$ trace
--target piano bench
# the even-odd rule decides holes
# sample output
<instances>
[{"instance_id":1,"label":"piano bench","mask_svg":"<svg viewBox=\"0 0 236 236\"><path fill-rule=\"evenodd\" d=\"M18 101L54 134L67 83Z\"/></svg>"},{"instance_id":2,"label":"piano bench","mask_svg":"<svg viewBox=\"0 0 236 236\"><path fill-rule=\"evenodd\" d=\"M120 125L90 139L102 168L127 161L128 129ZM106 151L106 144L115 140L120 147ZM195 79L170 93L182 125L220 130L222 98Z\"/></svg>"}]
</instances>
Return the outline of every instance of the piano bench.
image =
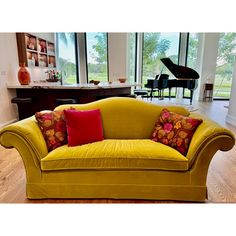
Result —
<instances>
[{"instance_id":1,"label":"piano bench","mask_svg":"<svg viewBox=\"0 0 236 236\"><path fill-rule=\"evenodd\" d=\"M148 95L149 91L148 90L142 89L135 89L134 92L134 94L138 96L143 96L141 97L146 96L148 97L149 93Z\"/></svg>"}]
</instances>

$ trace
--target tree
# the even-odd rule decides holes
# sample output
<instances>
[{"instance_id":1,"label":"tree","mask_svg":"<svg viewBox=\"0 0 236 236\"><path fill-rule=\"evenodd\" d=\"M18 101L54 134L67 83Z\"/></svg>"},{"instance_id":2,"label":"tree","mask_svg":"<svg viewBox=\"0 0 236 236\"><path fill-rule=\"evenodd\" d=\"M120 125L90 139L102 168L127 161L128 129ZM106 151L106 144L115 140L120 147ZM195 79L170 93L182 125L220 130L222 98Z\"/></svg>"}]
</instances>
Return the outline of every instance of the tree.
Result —
<instances>
[{"instance_id":1,"label":"tree","mask_svg":"<svg viewBox=\"0 0 236 236\"><path fill-rule=\"evenodd\" d=\"M235 62L235 58L236 40L236 33L221 33L220 36L219 43L218 56L217 60L222 62L223 63L229 63L231 64Z\"/></svg>"},{"instance_id":2,"label":"tree","mask_svg":"<svg viewBox=\"0 0 236 236\"><path fill-rule=\"evenodd\" d=\"M188 49L188 53L187 57L188 61L188 66L192 68L196 69L197 56L198 46L198 34L194 33L191 33L190 38L189 36Z\"/></svg>"},{"instance_id":3,"label":"tree","mask_svg":"<svg viewBox=\"0 0 236 236\"><path fill-rule=\"evenodd\" d=\"M99 63L97 64L103 64L107 62L107 40L106 33L99 33L95 35L96 40L97 38L97 42L92 48L96 51L97 55L93 54L93 58Z\"/></svg>"},{"instance_id":4,"label":"tree","mask_svg":"<svg viewBox=\"0 0 236 236\"><path fill-rule=\"evenodd\" d=\"M64 58L60 57L58 59L58 67L62 74L63 82L68 83L75 83L76 81L76 64ZM67 47L70 41L73 43L74 43L75 37L75 33L67 33L61 32L63 33L58 33L58 36L60 40L59 42L64 44ZM60 49L59 47L59 51L60 52ZM61 54L59 53L59 55Z\"/></svg>"},{"instance_id":5,"label":"tree","mask_svg":"<svg viewBox=\"0 0 236 236\"><path fill-rule=\"evenodd\" d=\"M232 79L233 68L234 62L235 64L236 45L236 33L221 33L220 35L218 51L217 64L216 73L220 75L223 79L224 77L229 80Z\"/></svg>"},{"instance_id":6,"label":"tree","mask_svg":"<svg viewBox=\"0 0 236 236\"><path fill-rule=\"evenodd\" d=\"M70 33L60 32L62 33L58 33L60 40L67 46L69 41L75 42L74 41L75 37L75 33Z\"/></svg>"},{"instance_id":7,"label":"tree","mask_svg":"<svg viewBox=\"0 0 236 236\"><path fill-rule=\"evenodd\" d=\"M166 39L160 39L160 33L144 33L144 37L143 56L143 73L145 76L154 77L160 70L160 64L161 66L160 58L165 57L166 57L166 52L170 47L170 41Z\"/></svg>"}]
</instances>

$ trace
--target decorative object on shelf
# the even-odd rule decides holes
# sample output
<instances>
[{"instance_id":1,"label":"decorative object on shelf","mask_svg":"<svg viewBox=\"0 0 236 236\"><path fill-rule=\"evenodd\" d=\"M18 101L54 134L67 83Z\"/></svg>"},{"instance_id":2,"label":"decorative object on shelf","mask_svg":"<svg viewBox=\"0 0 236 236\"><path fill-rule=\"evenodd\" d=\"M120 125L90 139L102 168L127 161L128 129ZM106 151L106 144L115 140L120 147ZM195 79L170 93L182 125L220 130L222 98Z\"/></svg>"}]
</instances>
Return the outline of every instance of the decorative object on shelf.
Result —
<instances>
[{"instance_id":1,"label":"decorative object on shelf","mask_svg":"<svg viewBox=\"0 0 236 236\"><path fill-rule=\"evenodd\" d=\"M46 81L49 82L56 82L61 81L62 77L61 79L61 75L58 71L52 70L46 70L48 71L44 72L48 74L47 77Z\"/></svg>"},{"instance_id":2,"label":"decorative object on shelf","mask_svg":"<svg viewBox=\"0 0 236 236\"><path fill-rule=\"evenodd\" d=\"M121 83L125 83L127 79L125 78L118 78L118 81Z\"/></svg>"},{"instance_id":3,"label":"decorative object on shelf","mask_svg":"<svg viewBox=\"0 0 236 236\"><path fill-rule=\"evenodd\" d=\"M203 101L206 101L208 98L208 101L212 101L213 97L213 93L214 85L213 83L205 83L204 86Z\"/></svg>"},{"instance_id":4,"label":"decorative object on shelf","mask_svg":"<svg viewBox=\"0 0 236 236\"><path fill-rule=\"evenodd\" d=\"M31 80L29 71L26 69L25 64L26 63L20 63L20 68L18 72L18 81L19 81L21 85L27 85L29 84Z\"/></svg>"},{"instance_id":5,"label":"decorative object on shelf","mask_svg":"<svg viewBox=\"0 0 236 236\"><path fill-rule=\"evenodd\" d=\"M89 82L91 85L91 83L95 85L97 85L101 82L100 81L94 80L90 80Z\"/></svg>"}]
</instances>

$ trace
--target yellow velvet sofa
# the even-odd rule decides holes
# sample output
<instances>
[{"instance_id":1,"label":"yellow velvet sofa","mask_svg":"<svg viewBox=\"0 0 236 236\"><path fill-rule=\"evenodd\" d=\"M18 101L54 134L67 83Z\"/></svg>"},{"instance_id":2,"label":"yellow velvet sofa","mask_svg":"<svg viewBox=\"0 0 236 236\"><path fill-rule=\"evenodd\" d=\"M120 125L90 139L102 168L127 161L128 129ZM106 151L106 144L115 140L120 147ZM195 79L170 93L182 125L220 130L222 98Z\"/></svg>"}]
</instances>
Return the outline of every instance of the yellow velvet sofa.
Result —
<instances>
[{"instance_id":1,"label":"yellow velvet sofa","mask_svg":"<svg viewBox=\"0 0 236 236\"><path fill-rule=\"evenodd\" d=\"M194 134L186 157L170 147L150 140L155 123L163 107L131 98L109 98L87 104L72 105L79 110L100 109L102 118L105 140L97 142L74 147L62 146L48 153L45 141L34 116L17 122L6 127L0 131L0 144L8 148L15 147L19 152L23 160L25 168L27 181L27 198L32 199L55 198L102 198L125 199L147 199L193 201L205 201L207 194L206 180L209 165L212 158L217 150L228 151L234 146L235 142L233 133L214 122L194 112L190 114L185 108L176 106L168 106L169 110L180 114L203 119L203 123L199 126ZM60 105L56 110L70 108L71 105Z\"/></svg>"}]
</instances>

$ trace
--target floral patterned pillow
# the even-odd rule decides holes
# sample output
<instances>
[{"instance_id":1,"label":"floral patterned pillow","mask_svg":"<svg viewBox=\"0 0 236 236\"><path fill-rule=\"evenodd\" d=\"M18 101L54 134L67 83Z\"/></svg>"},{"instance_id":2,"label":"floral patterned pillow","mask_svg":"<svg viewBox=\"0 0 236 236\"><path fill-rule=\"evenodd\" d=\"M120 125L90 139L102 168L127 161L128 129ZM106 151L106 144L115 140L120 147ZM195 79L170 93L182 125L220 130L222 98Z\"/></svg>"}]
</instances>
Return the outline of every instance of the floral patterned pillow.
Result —
<instances>
[{"instance_id":1,"label":"floral patterned pillow","mask_svg":"<svg viewBox=\"0 0 236 236\"><path fill-rule=\"evenodd\" d=\"M35 117L38 122L39 127L43 135L47 145L48 151L52 151L54 149L67 143L67 139L66 124L64 117L64 111L52 111L48 112L37 112L35 113Z\"/></svg>"},{"instance_id":2,"label":"floral patterned pillow","mask_svg":"<svg viewBox=\"0 0 236 236\"><path fill-rule=\"evenodd\" d=\"M152 135L152 140L158 142L160 142L173 148L180 152L181 154L186 155L187 153L190 142L193 135L198 126L202 123L202 120L184 116L173 112L170 112L168 109L164 108L161 113L160 117L157 121Z\"/></svg>"}]
</instances>

